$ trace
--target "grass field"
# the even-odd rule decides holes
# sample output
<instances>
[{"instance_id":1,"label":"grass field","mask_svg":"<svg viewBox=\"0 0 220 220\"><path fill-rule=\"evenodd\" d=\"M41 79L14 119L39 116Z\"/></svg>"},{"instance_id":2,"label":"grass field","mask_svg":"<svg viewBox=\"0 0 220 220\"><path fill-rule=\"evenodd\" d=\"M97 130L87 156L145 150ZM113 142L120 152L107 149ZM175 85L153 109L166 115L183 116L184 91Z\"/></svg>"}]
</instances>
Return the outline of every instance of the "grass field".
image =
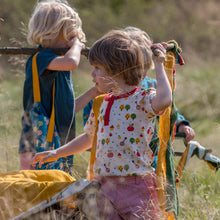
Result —
<instances>
[{"instance_id":1,"label":"grass field","mask_svg":"<svg viewBox=\"0 0 220 220\"><path fill-rule=\"evenodd\" d=\"M220 110L219 112L220 101L218 84L220 81L220 74L216 74L220 71L218 64L213 64L208 67L202 66L196 68L188 66L177 68L177 79L176 102L180 112L190 121L192 126L195 130L196 134L195 140L199 141L204 146L213 150L213 154L220 157L220 149L219 145L220 141ZM220 172L215 172L210 169L205 162L201 161L196 158L192 158L189 162L182 178L178 189L180 205L180 215L179 219L215 220L220 219ZM0 172L14 171L19 169L18 151L18 147L21 127L20 120L22 113L22 94L24 78L24 74L2 74L3 70L0 70L0 104L0 162ZM74 89L77 96L86 90L91 84L90 75L84 72L89 72L83 61L81 67L77 70L73 72ZM74 172L77 178L85 177L85 173L89 158L89 151L75 156L74 167ZM77 135L83 131L82 112L77 114ZM176 140L173 145L177 149L183 150L184 148L182 141ZM176 162L179 160L175 158Z\"/></svg>"}]
</instances>

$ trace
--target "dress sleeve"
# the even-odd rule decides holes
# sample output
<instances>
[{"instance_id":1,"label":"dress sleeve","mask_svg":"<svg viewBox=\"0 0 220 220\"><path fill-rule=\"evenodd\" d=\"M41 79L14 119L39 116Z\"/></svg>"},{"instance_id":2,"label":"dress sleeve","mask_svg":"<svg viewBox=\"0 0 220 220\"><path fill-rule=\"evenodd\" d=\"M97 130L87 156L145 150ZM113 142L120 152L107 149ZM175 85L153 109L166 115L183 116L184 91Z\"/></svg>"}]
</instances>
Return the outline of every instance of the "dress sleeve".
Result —
<instances>
[{"instance_id":1,"label":"dress sleeve","mask_svg":"<svg viewBox=\"0 0 220 220\"><path fill-rule=\"evenodd\" d=\"M58 55L55 54L52 50L48 49L45 49L41 51L37 56L37 62L38 72L40 76L43 74L50 62L58 56ZM50 71L50 73L55 73L58 71Z\"/></svg>"}]
</instances>

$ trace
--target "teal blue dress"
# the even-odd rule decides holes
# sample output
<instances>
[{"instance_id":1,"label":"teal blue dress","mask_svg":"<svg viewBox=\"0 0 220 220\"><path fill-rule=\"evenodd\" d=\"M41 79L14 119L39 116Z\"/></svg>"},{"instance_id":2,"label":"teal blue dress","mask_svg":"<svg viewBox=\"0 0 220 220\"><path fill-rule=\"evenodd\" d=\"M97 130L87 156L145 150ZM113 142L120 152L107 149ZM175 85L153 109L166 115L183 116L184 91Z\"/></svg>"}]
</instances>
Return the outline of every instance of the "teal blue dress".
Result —
<instances>
[{"instance_id":1,"label":"teal blue dress","mask_svg":"<svg viewBox=\"0 0 220 220\"><path fill-rule=\"evenodd\" d=\"M45 49L40 52L37 56L37 66L38 70L40 87L41 97L41 102L45 110L48 117L50 117L51 112L52 108L52 85L55 78L55 123L56 127L60 140L60 144L61 146L75 137L75 125L74 98L74 94L70 71L55 71L47 70L46 68L51 61L58 56L50 49ZM23 91L23 105L24 113L22 117L22 129L19 148L19 153L32 152L37 152L37 149L34 149L33 138L32 126L30 118L30 111L33 106L33 93L32 70L32 60L33 56L30 56L26 64L26 74ZM59 169L64 170L70 173L73 165L73 156L69 156L66 158L62 158L63 162L62 166L58 167L54 167L54 169Z\"/></svg>"}]
</instances>

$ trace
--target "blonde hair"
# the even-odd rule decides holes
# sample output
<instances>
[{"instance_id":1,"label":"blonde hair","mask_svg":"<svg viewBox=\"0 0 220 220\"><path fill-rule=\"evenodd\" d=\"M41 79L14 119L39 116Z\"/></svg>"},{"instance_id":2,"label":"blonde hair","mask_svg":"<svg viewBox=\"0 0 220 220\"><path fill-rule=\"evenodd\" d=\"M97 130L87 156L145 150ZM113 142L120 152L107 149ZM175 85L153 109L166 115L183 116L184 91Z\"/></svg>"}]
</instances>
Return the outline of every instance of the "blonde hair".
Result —
<instances>
[{"instance_id":1,"label":"blonde hair","mask_svg":"<svg viewBox=\"0 0 220 220\"><path fill-rule=\"evenodd\" d=\"M67 1L61 0L45 0L37 4L31 17L28 26L28 34L27 39L30 44L40 45L43 47L49 47L56 41L58 37L62 34L65 40L68 41L70 40L70 37L75 36L81 41L85 41L85 35L82 29L82 23L80 18L77 12L72 8L68 5Z\"/></svg>"},{"instance_id":2,"label":"blonde hair","mask_svg":"<svg viewBox=\"0 0 220 220\"><path fill-rule=\"evenodd\" d=\"M154 64L152 58L152 51L151 49L152 41L148 34L140 29L136 27L130 26L127 27L123 29L133 40L134 40L138 43L140 47L144 57L144 67L146 72L145 77L149 70L154 68Z\"/></svg>"},{"instance_id":3,"label":"blonde hair","mask_svg":"<svg viewBox=\"0 0 220 220\"><path fill-rule=\"evenodd\" d=\"M112 30L105 35L100 39L95 42L90 49L89 58L90 64L98 64L102 66L108 74L109 76L113 77L120 77L124 80L126 84L131 86L139 84L143 77L144 71L144 62L143 55L141 49L137 43L137 42L130 38L126 32L118 30Z\"/></svg>"}]
</instances>

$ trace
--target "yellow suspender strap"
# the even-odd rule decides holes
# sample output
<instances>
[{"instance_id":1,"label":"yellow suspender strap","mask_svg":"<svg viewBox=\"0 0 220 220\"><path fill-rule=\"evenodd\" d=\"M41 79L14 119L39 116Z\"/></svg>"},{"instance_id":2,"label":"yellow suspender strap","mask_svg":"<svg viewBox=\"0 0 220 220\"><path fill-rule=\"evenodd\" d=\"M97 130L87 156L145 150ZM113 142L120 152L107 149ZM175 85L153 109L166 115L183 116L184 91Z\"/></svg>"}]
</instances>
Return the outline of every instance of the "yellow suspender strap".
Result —
<instances>
[{"instance_id":1,"label":"yellow suspender strap","mask_svg":"<svg viewBox=\"0 0 220 220\"><path fill-rule=\"evenodd\" d=\"M47 140L48 142L52 142L53 140L53 136L55 124L55 105L54 101L55 93L55 80L54 78L53 85L53 90L52 88L53 92L52 97L53 97L52 104L52 110L50 118L50 122L48 128L47 136Z\"/></svg>"},{"instance_id":2,"label":"yellow suspender strap","mask_svg":"<svg viewBox=\"0 0 220 220\"><path fill-rule=\"evenodd\" d=\"M38 53L37 53L33 56L32 63L32 75L33 85L33 89L34 103L37 102L41 102L40 88L38 75L38 71L37 67L36 58Z\"/></svg>"},{"instance_id":3,"label":"yellow suspender strap","mask_svg":"<svg viewBox=\"0 0 220 220\"><path fill-rule=\"evenodd\" d=\"M36 58L39 52L33 56L32 63L32 70L33 86L33 90L34 102L41 102L40 87L38 73ZM48 125L47 139L45 139L49 142L52 142L53 140L53 136L55 124L55 105L54 101L55 97L55 78L53 82L52 97L53 97L52 104L52 109L49 126Z\"/></svg>"},{"instance_id":4,"label":"yellow suspender strap","mask_svg":"<svg viewBox=\"0 0 220 220\"><path fill-rule=\"evenodd\" d=\"M97 139L98 123L98 118L100 110L101 105L106 94L98 96L94 99L92 108L95 116L96 129L95 134L93 140L91 151L90 158L89 169L87 173L87 179L92 180L94 177L93 168L95 161L96 151L97 143Z\"/></svg>"}]
</instances>

